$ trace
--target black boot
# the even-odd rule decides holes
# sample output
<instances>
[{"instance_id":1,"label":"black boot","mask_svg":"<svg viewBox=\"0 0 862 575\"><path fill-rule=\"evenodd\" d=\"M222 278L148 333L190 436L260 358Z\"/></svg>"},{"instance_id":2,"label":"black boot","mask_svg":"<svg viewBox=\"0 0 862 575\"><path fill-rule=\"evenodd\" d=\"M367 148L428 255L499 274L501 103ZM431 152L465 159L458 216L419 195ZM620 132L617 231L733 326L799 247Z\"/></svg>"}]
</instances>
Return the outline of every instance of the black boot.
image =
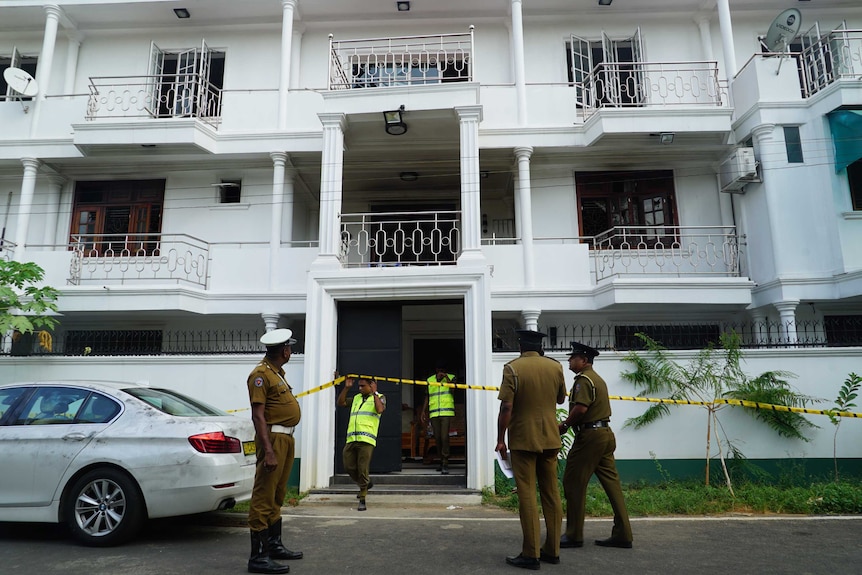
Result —
<instances>
[{"instance_id":1,"label":"black boot","mask_svg":"<svg viewBox=\"0 0 862 575\"><path fill-rule=\"evenodd\" d=\"M271 560L267 550L267 541L268 533L266 529L262 531L251 531L251 552L248 564L248 572L253 573L276 574L283 574L289 572L289 566L280 564Z\"/></svg>"},{"instance_id":2,"label":"black boot","mask_svg":"<svg viewBox=\"0 0 862 575\"><path fill-rule=\"evenodd\" d=\"M282 544L282 520L280 517L277 522L271 525L268 529L268 537L267 546L269 555L271 559L294 560L303 558L303 553L289 550Z\"/></svg>"}]
</instances>

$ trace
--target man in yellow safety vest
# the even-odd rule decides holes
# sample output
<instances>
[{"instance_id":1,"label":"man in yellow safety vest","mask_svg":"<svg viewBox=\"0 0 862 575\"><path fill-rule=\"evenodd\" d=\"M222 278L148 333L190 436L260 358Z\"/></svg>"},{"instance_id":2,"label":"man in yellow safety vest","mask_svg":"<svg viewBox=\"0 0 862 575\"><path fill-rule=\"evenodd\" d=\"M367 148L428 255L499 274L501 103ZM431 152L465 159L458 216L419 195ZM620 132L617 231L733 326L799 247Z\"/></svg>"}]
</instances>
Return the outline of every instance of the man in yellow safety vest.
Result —
<instances>
[{"instance_id":1,"label":"man in yellow safety vest","mask_svg":"<svg viewBox=\"0 0 862 575\"><path fill-rule=\"evenodd\" d=\"M354 396L350 405L350 415L348 423L346 443L343 452L344 469L361 490L357 496L359 500L358 511L365 511L367 491L372 485L370 478L370 464L378 433L380 418L386 407L385 397L377 392L377 382L372 379L358 379L359 392ZM337 406L347 407L347 390L353 386L354 378L348 378L337 399Z\"/></svg>"},{"instance_id":2,"label":"man in yellow safety vest","mask_svg":"<svg viewBox=\"0 0 862 575\"><path fill-rule=\"evenodd\" d=\"M446 361L438 360L435 367L435 374L427 377L428 389L421 415L422 426L426 425L429 418L432 426L436 444L441 461L437 470L446 476L449 472L448 463L450 453L450 446L449 437L450 425L455 415L455 405L452 387L447 387L441 384L455 382L455 375L447 372Z\"/></svg>"}]
</instances>

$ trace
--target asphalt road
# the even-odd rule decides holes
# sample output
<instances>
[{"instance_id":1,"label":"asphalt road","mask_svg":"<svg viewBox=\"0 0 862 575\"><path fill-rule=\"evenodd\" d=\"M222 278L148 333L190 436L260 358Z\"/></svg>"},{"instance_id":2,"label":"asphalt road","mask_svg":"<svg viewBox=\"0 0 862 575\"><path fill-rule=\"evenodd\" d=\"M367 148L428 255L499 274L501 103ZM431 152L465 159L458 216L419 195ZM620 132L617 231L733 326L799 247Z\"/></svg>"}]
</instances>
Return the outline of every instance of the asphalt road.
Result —
<instances>
[{"instance_id":1,"label":"asphalt road","mask_svg":"<svg viewBox=\"0 0 862 575\"><path fill-rule=\"evenodd\" d=\"M284 534L287 547L305 552L305 559L290 562L292 574L356 574L415 575L517 573L524 571L505 565L504 556L519 552L521 536L516 515L494 508L470 507L447 509L444 505L374 507L371 499L367 513L355 512L352 502L316 504L285 509ZM758 573L833 574L858 572L862 563L862 517L790 517L734 516L707 518L633 518L634 548L630 550L600 548L590 543L581 549L562 549L560 565L542 564L544 573L611 573L618 575L713 573ZM136 541L121 547L103 549L78 546L60 526L0 523L0 574L127 575L209 575L245 573L250 540L241 515L211 514L197 517L152 521ZM587 540L609 536L611 524L609 520L587 520Z\"/></svg>"}]
</instances>

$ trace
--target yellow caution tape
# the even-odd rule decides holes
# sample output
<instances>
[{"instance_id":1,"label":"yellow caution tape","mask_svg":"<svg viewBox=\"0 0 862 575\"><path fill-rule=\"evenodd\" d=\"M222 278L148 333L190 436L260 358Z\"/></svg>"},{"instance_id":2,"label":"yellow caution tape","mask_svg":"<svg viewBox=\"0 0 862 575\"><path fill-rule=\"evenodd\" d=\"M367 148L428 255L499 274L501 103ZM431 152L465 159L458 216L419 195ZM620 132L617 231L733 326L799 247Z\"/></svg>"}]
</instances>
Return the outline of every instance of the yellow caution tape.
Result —
<instances>
[{"instance_id":1,"label":"yellow caution tape","mask_svg":"<svg viewBox=\"0 0 862 575\"><path fill-rule=\"evenodd\" d=\"M651 398L632 396L621 396L611 395L610 400L645 402L664 404L694 405L707 406L718 404L726 404L758 409L819 415L832 415L836 417L862 418L862 413L844 412L829 410L819 410L732 399L718 399L707 401L661 398ZM324 390L339 384L348 378L359 379L372 379L379 382L383 381L403 385L417 385L426 386L430 384L425 380L415 380L403 378L380 377L367 375L349 374L299 393L294 397L298 399ZM491 391L499 391L500 387L492 386L480 386L451 383L440 383L441 386L456 389ZM233 410L228 410L228 414L247 410L250 408L244 408Z\"/></svg>"}]
</instances>

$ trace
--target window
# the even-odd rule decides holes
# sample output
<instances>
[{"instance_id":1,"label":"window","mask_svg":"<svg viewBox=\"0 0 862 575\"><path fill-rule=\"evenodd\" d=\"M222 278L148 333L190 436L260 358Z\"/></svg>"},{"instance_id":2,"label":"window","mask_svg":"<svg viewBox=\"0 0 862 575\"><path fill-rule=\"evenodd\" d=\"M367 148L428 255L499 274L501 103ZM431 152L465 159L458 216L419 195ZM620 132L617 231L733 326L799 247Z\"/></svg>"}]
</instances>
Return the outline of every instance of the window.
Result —
<instances>
[{"instance_id":1,"label":"window","mask_svg":"<svg viewBox=\"0 0 862 575\"><path fill-rule=\"evenodd\" d=\"M25 407L19 415L15 423L27 425L34 424L38 425L47 424L70 424L74 423L84 401L90 394L88 390L75 388L55 387L38 387L26 403Z\"/></svg>"},{"instance_id":2,"label":"window","mask_svg":"<svg viewBox=\"0 0 862 575\"><path fill-rule=\"evenodd\" d=\"M580 236L601 236L614 247L626 245L633 247L643 243L651 246L660 241L668 242L673 232L664 226L676 226L676 209L674 203L673 171L633 171L629 172L580 172L575 174L580 213ZM621 229L609 231L616 227Z\"/></svg>"},{"instance_id":3,"label":"window","mask_svg":"<svg viewBox=\"0 0 862 575\"><path fill-rule=\"evenodd\" d=\"M435 84L453 82L464 82L469 80L469 61L465 58L446 57L440 58L431 56L425 57L409 57L405 59L393 61L394 56L383 54L379 60L373 57L360 57L351 67L353 79L352 88L384 87L402 85L416 85Z\"/></svg>"},{"instance_id":4,"label":"window","mask_svg":"<svg viewBox=\"0 0 862 575\"><path fill-rule=\"evenodd\" d=\"M225 52L211 50L203 40L200 47L171 51L163 50L153 43L151 44L150 65L150 76L151 80L149 99L151 103L149 113L155 117L190 117L211 118L220 117L221 108L221 91L224 85Z\"/></svg>"},{"instance_id":5,"label":"window","mask_svg":"<svg viewBox=\"0 0 862 575\"><path fill-rule=\"evenodd\" d=\"M784 129L785 144L788 163L803 163L804 161L801 141L800 130L798 126L785 126Z\"/></svg>"},{"instance_id":6,"label":"window","mask_svg":"<svg viewBox=\"0 0 862 575\"><path fill-rule=\"evenodd\" d=\"M862 315L838 315L834 316L824 316L824 325L826 337L829 346L857 346L862 345Z\"/></svg>"},{"instance_id":7,"label":"window","mask_svg":"<svg viewBox=\"0 0 862 575\"><path fill-rule=\"evenodd\" d=\"M862 159L860 159L846 167L853 209L854 211L862 211Z\"/></svg>"},{"instance_id":8,"label":"window","mask_svg":"<svg viewBox=\"0 0 862 575\"><path fill-rule=\"evenodd\" d=\"M703 325L658 325L618 326L614 327L615 335L615 348L621 350L635 350L644 349L644 342L635 335L641 333L646 335L667 349L702 349L711 345L719 346L720 330L717 325L709 324Z\"/></svg>"},{"instance_id":9,"label":"window","mask_svg":"<svg viewBox=\"0 0 862 575\"><path fill-rule=\"evenodd\" d=\"M229 180L223 179L218 187L219 193L219 203L223 204L240 203L241 199L241 180Z\"/></svg>"},{"instance_id":10,"label":"window","mask_svg":"<svg viewBox=\"0 0 862 575\"><path fill-rule=\"evenodd\" d=\"M572 35L570 41L566 43L566 54L568 70L568 82L576 88L576 102L579 107L614 106L637 106L645 103L644 81L641 68L637 63L643 62L643 49L640 28L630 38L612 39L602 32L601 40L591 41Z\"/></svg>"},{"instance_id":11,"label":"window","mask_svg":"<svg viewBox=\"0 0 862 575\"><path fill-rule=\"evenodd\" d=\"M156 355L161 353L163 335L161 330L71 330L66 333L64 350L67 355Z\"/></svg>"},{"instance_id":12,"label":"window","mask_svg":"<svg viewBox=\"0 0 862 575\"><path fill-rule=\"evenodd\" d=\"M83 249L85 257L106 255L115 256L151 255L159 248L165 180L122 180L118 181L78 181L75 187L73 218L71 228L71 242L73 247Z\"/></svg>"},{"instance_id":13,"label":"window","mask_svg":"<svg viewBox=\"0 0 862 575\"><path fill-rule=\"evenodd\" d=\"M33 56L23 55L18 52L17 48L13 48L12 54L5 56L0 55L0 100L19 97L17 93L9 87L5 79L2 74L2 71L10 67L15 67L23 70L35 78L38 60L38 56ZM20 97L21 100L32 100L32 97Z\"/></svg>"}]
</instances>

